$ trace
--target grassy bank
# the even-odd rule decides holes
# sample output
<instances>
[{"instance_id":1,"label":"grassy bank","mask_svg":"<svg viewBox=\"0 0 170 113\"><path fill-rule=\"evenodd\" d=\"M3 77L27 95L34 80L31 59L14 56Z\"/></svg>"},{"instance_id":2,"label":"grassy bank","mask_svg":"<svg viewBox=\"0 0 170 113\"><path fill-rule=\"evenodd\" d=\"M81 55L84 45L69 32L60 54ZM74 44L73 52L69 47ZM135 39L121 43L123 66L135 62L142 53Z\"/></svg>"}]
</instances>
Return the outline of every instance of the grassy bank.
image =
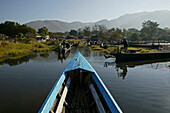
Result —
<instances>
[{"instance_id":1,"label":"grassy bank","mask_svg":"<svg viewBox=\"0 0 170 113\"><path fill-rule=\"evenodd\" d=\"M66 39L66 41L78 42L82 41L86 41L86 39Z\"/></svg>"},{"instance_id":2,"label":"grassy bank","mask_svg":"<svg viewBox=\"0 0 170 113\"><path fill-rule=\"evenodd\" d=\"M92 45L90 46L90 50L91 50L103 52L109 54L111 52L109 48L107 49L102 48L98 45Z\"/></svg>"},{"instance_id":3,"label":"grassy bank","mask_svg":"<svg viewBox=\"0 0 170 113\"><path fill-rule=\"evenodd\" d=\"M87 45L87 43L83 44L79 44L78 47L86 47Z\"/></svg>"},{"instance_id":4,"label":"grassy bank","mask_svg":"<svg viewBox=\"0 0 170 113\"><path fill-rule=\"evenodd\" d=\"M1 41L0 41L0 61L7 59L13 59L29 55L30 54L36 52L41 52L48 51L52 49L52 46L44 45L46 44L39 43L36 41L29 41L27 44L18 42Z\"/></svg>"},{"instance_id":5,"label":"grassy bank","mask_svg":"<svg viewBox=\"0 0 170 113\"><path fill-rule=\"evenodd\" d=\"M120 52L122 46L121 45L119 46L113 46L109 45L107 49L102 48L98 45L92 45L90 48L90 50L93 50L103 52L107 54L111 54ZM138 53L143 53L146 52L144 53L153 52L158 52L154 50L143 49L145 48L140 48L128 47L127 51L128 50L134 50ZM121 51L123 54L124 52L124 50Z\"/></svg>"}]
</instances>

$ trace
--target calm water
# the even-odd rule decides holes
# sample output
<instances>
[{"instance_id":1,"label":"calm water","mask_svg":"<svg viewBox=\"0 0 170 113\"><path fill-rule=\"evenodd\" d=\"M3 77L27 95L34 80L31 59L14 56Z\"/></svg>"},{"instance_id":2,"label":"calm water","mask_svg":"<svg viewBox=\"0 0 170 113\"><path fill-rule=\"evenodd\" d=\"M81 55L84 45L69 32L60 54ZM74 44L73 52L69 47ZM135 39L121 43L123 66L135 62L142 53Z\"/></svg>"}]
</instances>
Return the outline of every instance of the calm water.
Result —
<instances>
[{"instance_id":1,"label":"calm water","mask_svg":"<svg viewBox=\"0 0 170 113\"><path fill-rule=\"evenodd\" d=\"M103 55L102 53L89 51L88 49L81 48L79 50L95 69L115 99L122 110L126 113L170 113L170 69L166 68L170 63L170 62L157 63L147 64L140 63L132 64L118 64L114 63L115 59L104 59ZM21 59L13 60L9 60L0 63L0 113L34 113L38 112L38 111L52 87L55 82L66 65L70 60L76 53L77 49L72 49L69 55L66 59L61 60L55 52L51 52L47 54L40 54L28 56Z\"/></svg>"}]
</instances>

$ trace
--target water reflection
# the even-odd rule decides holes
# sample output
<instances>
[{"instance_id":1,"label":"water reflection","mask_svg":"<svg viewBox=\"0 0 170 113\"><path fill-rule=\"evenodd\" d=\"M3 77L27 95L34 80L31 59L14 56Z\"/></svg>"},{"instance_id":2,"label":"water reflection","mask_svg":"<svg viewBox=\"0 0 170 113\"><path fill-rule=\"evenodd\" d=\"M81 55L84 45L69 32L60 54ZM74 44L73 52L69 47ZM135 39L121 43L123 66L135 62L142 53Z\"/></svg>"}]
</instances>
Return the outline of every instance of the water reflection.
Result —
<instances>
[{"instance_id":1,"label":"water reflection","mask_svg":"<svg viewBox=\"0 0 170 113\"><path fill-rule=\"evenodd\" d=\"M170 62L170 59L166 59L160 60L160 59L158 60L154 60L144 61L128 62L123 62L119 63L113 62L106 62L104 63L104 67L108 67L111 66L115 68L117 72L118 77L122 77L122 79L125 79L125 75L126 76L128 72L128 68L135 68L136 66L140 66L148 64L150 64L150 68L154 69L157 70L155 69L169 68L170 66L168 63L169 60Z\"/></svg>"},{"instance_id":2,"label":"water reflection","mask_svg":"<svg viewBox=\"0 0 170 113\"><path fill-rule=\"evenodd\" d=\"M49 52L44 52L46 53L40 53L40 57L47 58L48 58L49 54Z\"/></svg>"},{"instance_id":3,"label":"water reflection","mask_svg":"<svg viewBox=\"0 0 170 113\"><path fill-rule=\"evenodd\" d=\"M104 67L113 66L115 65L115 62L105 62L104 65Z\"/></svg>"},{"instance_id":4,"label":"water reflection","mask_svg":"<svg viewBox=\"0 0 170 113\"><path fill-rule=\"evenodd\" d=\"M63 60L66 60L70 53L70 49L68 52L64 54L60 53L58 53L58 60L62 61L60 62L63 63Z\"/></svg>"},{"instance_id":5,"label":"water reflection","mask_svg":"<svg viewBox=\"0 0 170 113\"><path fill-rule=\"evenodd\" d=\"M2 61L0 61L0 65L4 65L7 64L11 66L13 66L20 65L20 64L29 62L29 60L33 59L39 56L40 57L47 59L49 57L50 53L48 52L42 52L44 53L39 53L31 54L27 56L21 57L13 57L9 59L6 59ZM63 55L64 54L60 54L56 52L55 53L57 56L58 54L58 60L61 60L61 63L63 63L63 60L66 60L70 53L70 51L67 52L67 53Z\"/></svg>"},{"instance_id":6,"label":"water reflection","mask_svg":"<svg viewBox=\"0 0 170 113\"><path fill-rule=\"evenodd\" d=\"M25 62L26 63L27 61L28 63L30 59L33 59L37 57L37 54L33 54L19 58L15 57L17 58L13 57L14 58L4 60L0 62L0 65L4 65L7 64L11 66L14 66L19 65Z\"/></svg>"},{"instance_id":7,"label":"water reflection","mask_svg":"<svg viewBox=\"0 0 170 113\"><path fill-rule=\"evenodd\" d=\"M128 70L127 69L127 65L126 64L124 65L116 65L116 70L119 77L122 77L122 79L125 79L125 77L127 74ZM121 70L123 71L119 71L119 69Z\"/></svg>"},{"instance_id":8,"label":"water reflection","mask_svg":"<svg viewBox=\"0 0 170 113\"><path fill-rule=\"evenodd\" d=\"M39 57L37 56L47 59L50 55L50 53L48 52L44 52L40 53L37 53L31 54L27 56L23 56L22 58L22 56L12 57L9 59L2 60L1 58L2 61L0 61L0 65L4 65L7 64L11 66L13 66L20 65L20 64L29 62L30 60ZM58 60L61 60L62 64L64 59L65 60L66 60L70 53L70 51L67 52L67 53L63 55L64 54L60 54L56 52L55 53L57 56L58 54Z\"/></svg>"},{"instance_id":9,"label":"water reflection","mask_svg":"<svg viewBox=\"0 0 170 113\"><path fill-rule=\"evenodd\" d=\"M0 61L0 65L4 65L7 64L11 66L14 66L19 65L23 63L27 63L32 59L34 59L39 56L46 59L49 57L49 52L45 52L41 53L36 53L21 57L22 56L14 57L9 58L11 59L6 59L2 61Z\"/></svg>"}]
</instances>

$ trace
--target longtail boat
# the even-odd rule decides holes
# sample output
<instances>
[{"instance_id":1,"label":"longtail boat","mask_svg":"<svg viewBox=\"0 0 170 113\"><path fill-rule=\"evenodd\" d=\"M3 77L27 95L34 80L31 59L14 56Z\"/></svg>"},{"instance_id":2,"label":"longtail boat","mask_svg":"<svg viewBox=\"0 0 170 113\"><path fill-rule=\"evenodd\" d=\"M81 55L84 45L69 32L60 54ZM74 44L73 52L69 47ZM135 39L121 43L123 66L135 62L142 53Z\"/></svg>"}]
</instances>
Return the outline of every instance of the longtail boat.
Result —
<instances>
[{"instance_id":1,"label":"longtail boat","mask_svg":"<svg viewBox=\"0 0 170 113\"><path fill-rule=\"evenodd\" d=\"M132 61L136 61L151 60L159 60L160 59L161 60L166 59L170 59L170 52L156 52L154 53L119 53L113 54L116 58L116 62L123 62Z\"/></svg>"},{"instance_id":2,"label":"longtail boat","mask_svg":"<svg viewBox=\"0 0 170 113\"><path fill-rule=\"evenodd\" d=\"M122 112L118 105L104 84L97 73L84 57L82 56L80 52L77 52L77 53L71 60L67 65L63 71L54 85L40 109L38 113L122 113Z\"/></svg>"}]
</instances>

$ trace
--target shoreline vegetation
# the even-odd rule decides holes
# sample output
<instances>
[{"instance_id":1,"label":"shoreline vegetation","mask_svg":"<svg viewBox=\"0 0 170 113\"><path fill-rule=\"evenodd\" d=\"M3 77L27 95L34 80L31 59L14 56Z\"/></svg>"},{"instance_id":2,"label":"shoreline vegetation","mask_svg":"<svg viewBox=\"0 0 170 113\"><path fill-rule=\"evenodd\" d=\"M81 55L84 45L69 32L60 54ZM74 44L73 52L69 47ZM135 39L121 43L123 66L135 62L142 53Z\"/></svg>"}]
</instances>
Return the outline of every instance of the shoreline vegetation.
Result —
<instances>
[{"instance_id":1,"label":"shoreline vegetation","mask_svg":"<svg viewBox=\"0 0 170 113\"><path fill-rule=\"evenodd\" d=\"M164 42L169 42L170 40L170 29L166 28L167 29L158 28L159 24L157 22L153 22L149 20L142 23L142 29L138 30L134 28L128 29L129 30L125 29L114 28L108 29L103 25L95 25L92 27L85 26L85 28L84 29L72 30L69 31L64 33L60 32L49 32L47 27L43 27L38 29L38 31L37 31L33 28L29 27L26 25L22 25L16 22L7 21L3 23L0 24L0 61L2 61L8 59L12 59L21 58L25 56L39 52L55 51L59 50L62 46L59 45L67 43L80 47L89 47L90 50L93 50L103 52L107 54L112 54L120 51L123 46L124 45L116 45L121 43L122 39L126 37L128 41L132 42L133 43L144 43L144 44L148 42L152 43L157 42L155 43ZM154 50L150 50L142 48L136 48L128 47L128 51L130 49L135 51L138 52L157 52ZM100 46L100 44L104 44L105 43L107 47Z\"/></svg>"},{"instance_id":2,"label":"shoreline vegetation","mask_svg":"<svg viewBox=\"0 0 170 113\"><path fill-rule=\"evenodd\" d=\"M5 22L0 24L0 60L1 62L5 60L11 59L15 59L22 58L29 55L34 54L38 52L40 53L43 52L47 52L52 50L56 50L56 52L59 48L60 47L58 39L56 39L56 36L58 36L58 34L48 32L48 29L45 27L39 28L37 32L34 28L29 27L26 25L22 25L16 22L7 21ZM54 39L51 40L49 39L49 35ZM59 33L59 35L63 35L62 33Z\"/></svg>"},{"instance_id":3,"label":"shoreline vegetation","mask_svg":"<svg viewBox=\"0 0 170 113\"><path fill-rule=\"evenodd\" d=\"M52 51L55 51L59 49L60 47L60 42L58 41L49 41L42 43L43 42L38 42L36 39L32 38L30 38L28 42L28 39L26 44L24 41L24 43L17 41L12 41L14 42L8 41L0 41L0 62L1 62L8 59L16 59L24 57L29 55L34 54L39 52L40 53ZM78 47L88 47L90 51L91 50L100 52L104 52L106 54L111 55L115 53L120 52L120 49L124 46L122 45L107 44L108 47L106 48L104 48L99 45L88 45L87 40L83 39L70 39L72 40L67 40L65 41L80 42L85 42L81 44L78 44ZM145 52L145 53L152 52L157 52L157 50L153 50L153 49L150 50L143 48L128 47L127 51L128 50L134 50L138 53ZM121 52L124 53L124 51Z\"/></svg>"},{"instance_id":4,"label":"shoreline vegetation","mask_svg":"<svg viewBox=\"0 0 170 113\"><path fill-rule=\"evenodd\" d=\"M4 41L0 41L0 61L3 61L7 59L14 59L21 58L27 56L31 54L34 54L38 52L46 52L56 49L57 47L53 45L48 45L41 43L40 43L35 40L32 40L27 43L16 42Z\"/></svg>"},{"instance_id":5,"label":"shoreline vegetation","mask_svg":"<svg viewBox=\"0 0 170 113\"><path fill-rule=\"evenodd\" d=\"M47 52L59 49L59 41L58 43L54 42L50 42L42 43L37 42L34 38L27 43L17 42L4 41L0 41L0 61L2 61L8 59L12 59L21 58L27 56L31 54L34 54L38 52ZM99 45L94 45L88 46L87 43L82 43L84 44L79 44L78 47L87 47L91 50L96 51L103 52L107 54L112 54L119 51L122 46L123 48L123 45L114 45L108 44L108 48L106 49L102 47ZM153 50L149 50L142 48L140 48L128 47L128 50L132 49L136 51L137 52L156 52ZM72 39L71 41L76 42L81 41L85 41L84 39L82 40L77 40Z\"/></svg>"},{"instance_id":6,"label":"shoreline vegetation","mask_svg":"<svg viewBox=\"0 0 170 113\"><path fill-rule=\"evenodd\" d=\"M122 45L118 45L120 46L116 45L108 45L108 47L109 48L105 49L101 47L99 46L101 45L92 45L90 48L90 50L99 51L99 52L103 52L110 55L116 53L120 52L120 49L124 46ZM128 47L127 51L130 50L134 50L138 53L144 53L145 52L146 53L157 52L157 50L152 50L154 49L150 50L142 48L140 48ZM123 49L121 53L124 53Z\"/></svg>"}]
</instances>

